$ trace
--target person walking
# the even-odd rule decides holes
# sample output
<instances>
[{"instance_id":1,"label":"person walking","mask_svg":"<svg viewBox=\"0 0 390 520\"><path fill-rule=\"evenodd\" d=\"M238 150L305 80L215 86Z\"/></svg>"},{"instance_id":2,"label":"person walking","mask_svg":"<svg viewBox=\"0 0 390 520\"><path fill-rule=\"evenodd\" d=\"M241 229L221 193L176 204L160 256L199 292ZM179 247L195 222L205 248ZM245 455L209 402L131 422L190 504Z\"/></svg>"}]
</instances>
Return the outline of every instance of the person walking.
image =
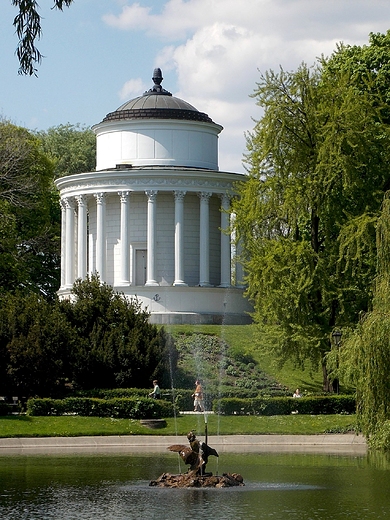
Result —
<instances>
[{"instance_id":1,"label":"person walking","mask_svg":"<svg viewBox=\"0 0 390 520\"><path fill-rule=\"evenodd\" d=\"M197 381L196 379L195 384L196 385L194 394L191 395L194 399L194 412L201 411L199 412L203 412L205 411L204 404L203 391L201 383L198 379Z\"/></svg>"},{"instance_id":2,"label":"person walking","mask_svg":"<svg viewBox=\"0 0 390 520\"><path fill-rule=\"evenodd\" d=\"M155 399L160 399L161 395L161 392L159 387L158 382L159 381L155 380L153 382L154 387L152 392L149 395L149 397L151 397Z\"/></svg>"}]
</instances>

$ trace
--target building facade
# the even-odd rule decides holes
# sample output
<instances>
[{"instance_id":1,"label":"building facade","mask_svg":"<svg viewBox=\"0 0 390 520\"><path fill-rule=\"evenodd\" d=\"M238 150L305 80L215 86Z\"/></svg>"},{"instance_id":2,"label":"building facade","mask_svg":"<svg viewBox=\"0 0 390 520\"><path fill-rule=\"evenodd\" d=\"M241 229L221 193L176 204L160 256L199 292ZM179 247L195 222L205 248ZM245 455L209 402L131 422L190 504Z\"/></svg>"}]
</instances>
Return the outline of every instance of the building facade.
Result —
<instances>
[{"instance_id":1,"label":"building facade","mask_svg":"<svg viewBox=\"0 0 390 520\"><path fill-rule=\"evenodd\" d=\"M74 281L98 272L100 279L131 298L136 297L149 312L153 323L248 323L251 307L243 296L242 277L239 267L232 270L232 254L231 239L228 233L230 215L229 210L235 182L244 178L241 174L220 172L218 168L218 137L222 127L184 101L173 96L161 87L162 77L160 69L155 69L152 89L124 104L93 127L97 141L97 171L73 175L58 179L56 185L60 192L62 215L61 276L60 298L70 297ZM232 277L239 282L232 285Z\"/></svg>"}]
</instances>

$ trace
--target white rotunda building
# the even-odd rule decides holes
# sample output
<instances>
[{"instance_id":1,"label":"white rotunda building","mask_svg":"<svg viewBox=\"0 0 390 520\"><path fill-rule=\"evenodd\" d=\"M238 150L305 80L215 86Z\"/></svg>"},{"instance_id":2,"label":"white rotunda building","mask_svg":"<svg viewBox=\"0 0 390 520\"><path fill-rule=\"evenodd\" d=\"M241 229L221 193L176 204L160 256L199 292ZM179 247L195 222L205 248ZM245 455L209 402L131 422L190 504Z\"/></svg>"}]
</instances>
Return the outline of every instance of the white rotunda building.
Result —
<instances>
[{"instance_id":1,"label":"white rotunda building","mask_svg":"<svg viewBox=\"0 0 390 520\"><path fill-rule=\"evenodd\" d=\"M234 183L244 178L243 174L220 172L218 166L218 136L222 128L207 115L162 88L162 71L155 68L153 76L154 86L142 95L125 103L93 127L97 141L97 171L67 176L55 181L60 192L62 215L61 264L61 286L58 292L61 298L70 297L74 281L98 273L101 279L129 298L136 297L149 312L151 323L249 323L251 307L243 295L242 278L239 267L232 268L233 255L229 233L230 201L234 193Z\"/></svg>"}]
</instances>

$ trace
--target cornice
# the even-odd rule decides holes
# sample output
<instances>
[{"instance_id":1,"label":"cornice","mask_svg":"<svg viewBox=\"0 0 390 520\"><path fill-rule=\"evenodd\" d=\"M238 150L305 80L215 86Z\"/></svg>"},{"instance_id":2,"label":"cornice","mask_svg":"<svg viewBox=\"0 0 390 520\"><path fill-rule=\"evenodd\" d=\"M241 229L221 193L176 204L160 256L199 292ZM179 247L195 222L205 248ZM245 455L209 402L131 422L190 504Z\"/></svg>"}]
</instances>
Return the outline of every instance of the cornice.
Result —
<instances>
[{"instance_id":1,"label":"cornice","mask_svg":"<svg viewBox=\"0 0 390 520\"><path fill-rule=\"evenodd\" d=\"M187 191L197 192L205 189L215 193L224 193L231 190L234 182L245 180L245 175L240 174L206 170L188 170L176 172L164 170L156 171L139 169L122 172L104 171L79 174L57 179L55 183L62 196L68 195L91 194L98 191L111 192L126 191L141 192L146 190L155 189L159 191L171 191L183 189Z\"/></svg>"}]
</instances>

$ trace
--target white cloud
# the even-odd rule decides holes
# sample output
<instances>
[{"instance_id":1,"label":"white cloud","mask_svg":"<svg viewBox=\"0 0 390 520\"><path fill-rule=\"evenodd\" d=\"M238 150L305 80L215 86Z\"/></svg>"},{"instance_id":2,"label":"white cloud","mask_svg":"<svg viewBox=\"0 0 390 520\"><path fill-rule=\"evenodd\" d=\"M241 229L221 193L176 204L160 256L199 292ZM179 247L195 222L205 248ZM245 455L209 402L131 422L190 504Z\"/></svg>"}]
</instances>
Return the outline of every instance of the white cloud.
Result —
<instances>
[{"instance_id":1,"label":"white cloud","mask_svg":"<svg viewBox=\"0 0 390 520\"><path fill-rule=\"evenodd\" d=\"M151 7L142 7L139 3L135 3L130 6L125 5L122 10L122 12L118 17L112 14L108 14L103 16L103 21L109 25L123 30L136 29L142 30L148 27L150 23L150 15Z\"/></svg>"},{"instance_id":2,"label":"white cloud","mask_svg":"<svg viewBox=\"0 0 390 520\"><path fill-rule=\"evenodd\" d=\"M126 82L121 89L119 93L120 99L124 101L132 97L136 97L142 94L147 88L140 77L136 79L131 79Z\"/></svg>"},{"instance_id":3,"label":"white cloud","mask_svg":"<svg viewBox=\"0 0 390 520\"><path fill-rule=\"evenodd\" d=\"M221 168L230 169L240 161L245 150L244 131L253 128L251 116L259 118L259 109L249 95L254 91L259 75L258 70L278 69L281 64L285 70L294 70L302 61L313 64L318 56L331 54L339 41L361 45L367 42L369 32L385 32L390 26L390 5L387 0L283 0L170 0L161 3L151 0L135 3L127 3L117 15L107 15L104 19L110 26L125 30L139 30L163 44L156 52L155 64L164 70L176 71L177 83L175 95L184 99L225 127L220 139ZM131 79L128 86L122 89L126 94L136 90L137 84ZM172 91L172 85L165 84L165 88Z\"/></svg>"}]
</instances>

